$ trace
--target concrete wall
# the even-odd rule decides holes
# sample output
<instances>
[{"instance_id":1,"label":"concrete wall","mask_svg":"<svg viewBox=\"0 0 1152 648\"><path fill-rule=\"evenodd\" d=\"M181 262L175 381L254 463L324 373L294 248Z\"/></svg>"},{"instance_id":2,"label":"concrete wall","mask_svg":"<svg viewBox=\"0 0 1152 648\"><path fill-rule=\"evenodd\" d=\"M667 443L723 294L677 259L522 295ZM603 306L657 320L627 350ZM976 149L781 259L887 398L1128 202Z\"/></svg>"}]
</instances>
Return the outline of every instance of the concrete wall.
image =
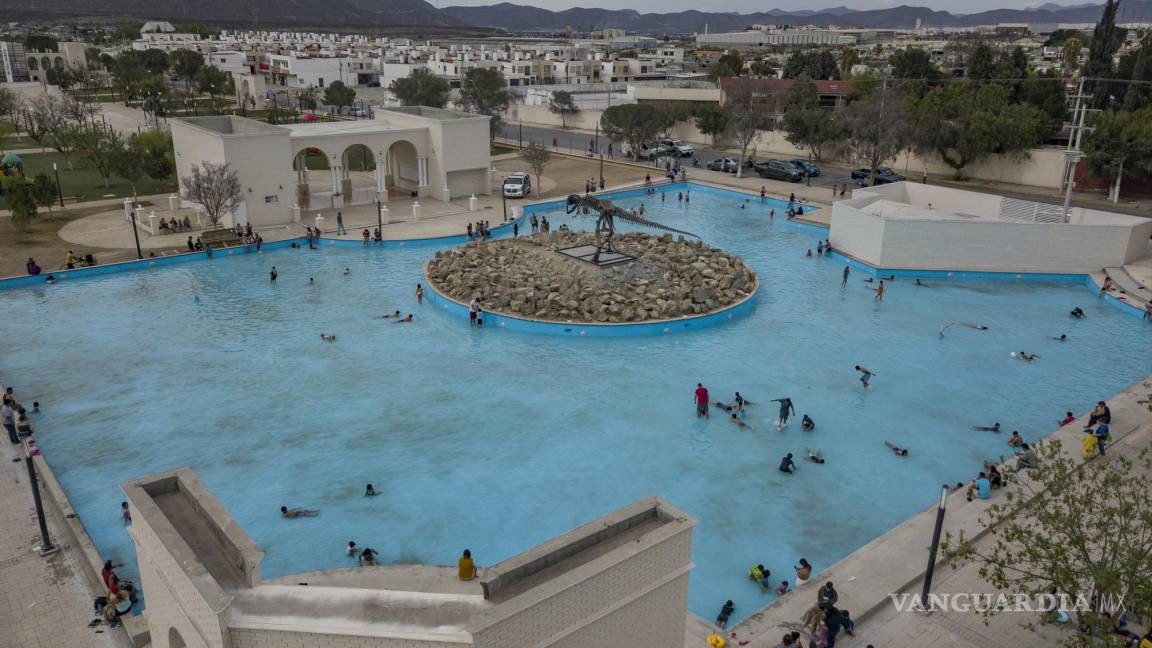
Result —
<instances>
[{"instance_id":1,"label":"concrete wall","mask_svg":"<svg viewBox=\"0 0 1152 648\"><path fill-rule=\"evenodd\" d=\"M373 637L338 634L303 633L248 629L233 629L231 633L231 648L461 648L470 644L398 639L382 637Z\"/></svg>"},{"instance_id":2,"label":"concrete wall","mask_svg":"<svg viewBox=\"0 0 1152 648\"><path fill-rule=\"evenodd\" d=\"M882 269L962 270L997 272L1087 273L1135 260L1147 247L1148 236L1152 233L1152 221L1135 227L1119 225L1039 224L989 220L943 220L885 219L860 211L847 200L833 205L830 239L835 249Z\"/></svg>"}]
</instances>

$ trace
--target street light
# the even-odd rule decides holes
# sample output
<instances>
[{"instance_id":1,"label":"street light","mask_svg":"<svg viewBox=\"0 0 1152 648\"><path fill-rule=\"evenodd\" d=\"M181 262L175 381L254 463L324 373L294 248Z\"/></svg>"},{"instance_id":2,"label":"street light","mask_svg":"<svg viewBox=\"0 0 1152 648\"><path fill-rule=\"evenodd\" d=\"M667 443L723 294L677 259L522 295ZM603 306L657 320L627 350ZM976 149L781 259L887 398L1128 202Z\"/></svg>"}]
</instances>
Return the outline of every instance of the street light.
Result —
<instances>
[{"instance_id":1,"label":"street light","mask_svg":"<svg viewBox=\"0 0 1152 648\"><path fill-rule=\"evenodd\" d=\"M57 163L53 162L53 168L55 176L56 185L59 203L61 208L65 207L64 206L64 201L62 195L61 182Z\"/></svg>"},{"instance_id":2,"label":"street light","mask_svg":"<svg viewBox=\"0 0 1152 648\"><path fill-rule=\"evenodd\" d=\"M137 226L135 203L130 211L130 214L136 249L137 249L138 259L143 259L142 255Z\"/></svg>"},{"instance_id":3,"label":"street light","mask_svg":"<svg viewBox=\"0 0 1152 648\"><path fill-rule=\"evenodd\" d=\"M54 545L51 541L47 525L35 467L32 457L26 450L24 460L26 464L41 536L41 544L38 552L42 557L46 557L59 551L59 547Z\"/></svg>"},{"instance_id":4,"label":"street light","mask_svg":"<svg viewBox=\"0 0 1152 648\"><path fill-rule=\"evenodd\" d=\"M942 486L931 546L929 559L925 575L920 601L922 607L925 611L929 610L928 602L937 554L946 508L946 500L949 493L949 488L946 484Z\"/></svg>"},{"instance_id":5,"label":"street light","mask_svg":"<svg viewBox=\"0 0 1152 648\"><path fill-rule=\"evenodd\" d=\"M507 205L507 197L504 191L504 179L501 179L500 191L502 199L503 213L503 222L508 222Z\"/></svg>"}]
</instances>

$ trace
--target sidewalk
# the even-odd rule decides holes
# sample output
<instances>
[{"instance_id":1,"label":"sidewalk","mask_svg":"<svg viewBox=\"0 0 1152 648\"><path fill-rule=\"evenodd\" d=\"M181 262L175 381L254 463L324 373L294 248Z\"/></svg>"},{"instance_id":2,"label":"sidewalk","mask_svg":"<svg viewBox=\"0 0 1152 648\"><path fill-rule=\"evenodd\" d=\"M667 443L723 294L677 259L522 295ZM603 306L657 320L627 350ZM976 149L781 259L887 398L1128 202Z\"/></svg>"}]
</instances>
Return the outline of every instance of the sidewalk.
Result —
<instances>
[{"instance_id":1,"label":"sidewalk","mask_svg":"<svg viewBox=\"0 0 1152 648\"><path fill-rule=\"evenodd\" d=\"M5 435L0 453L0 516L5 521L0 527L0 589L7 594L0 598L0 648L126 648L130 645L122 630L101 626L88 629L87 624L93 617L91 603L96 594L90 590L80 563L83 559L63 521L42 489L52 542L61 547L61 551L47 558L41 558L33 548L41 543L25 461L14 462L13 458L22 457L22 446L10 445Z\"/></svg>"}]
</instances>

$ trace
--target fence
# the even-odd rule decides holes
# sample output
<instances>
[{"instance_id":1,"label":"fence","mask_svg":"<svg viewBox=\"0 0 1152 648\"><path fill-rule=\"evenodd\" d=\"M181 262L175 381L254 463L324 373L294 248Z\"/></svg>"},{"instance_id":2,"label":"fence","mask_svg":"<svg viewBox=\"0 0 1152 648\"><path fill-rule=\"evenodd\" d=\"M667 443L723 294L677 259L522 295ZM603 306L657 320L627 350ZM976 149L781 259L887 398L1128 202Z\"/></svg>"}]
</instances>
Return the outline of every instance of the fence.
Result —
<instances>
[{"instance_id":1,"label":"fence","mask_svg":"<svg viewBox=\"0 0 1152 648\"><path fill-rule=\"evenodd\" d=\"M1000 220L1016 222L1043 223L1065 223L1062 206L1006 197L1002 199L998 216Z\"/></svg>"}]
</instances>

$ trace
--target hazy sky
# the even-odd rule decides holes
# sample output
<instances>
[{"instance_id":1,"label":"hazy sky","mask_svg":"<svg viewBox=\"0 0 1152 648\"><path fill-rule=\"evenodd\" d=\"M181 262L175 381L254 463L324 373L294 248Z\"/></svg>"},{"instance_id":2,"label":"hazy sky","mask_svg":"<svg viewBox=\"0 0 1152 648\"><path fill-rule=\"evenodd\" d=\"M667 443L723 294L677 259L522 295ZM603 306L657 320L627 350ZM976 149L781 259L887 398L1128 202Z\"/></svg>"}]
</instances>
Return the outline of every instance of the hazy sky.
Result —
<instances>
[{"instance_id":1,"label":"hazy sky","mask_svg":"<svg viewBox=\"0 0 1152 648\"><path fill-rule=\"evenodd\" d=\"M553 10L562 10L577 6L584 7L600 7L616 9L629 8L644 12L673 12L693 9L716 12L727 11L745 13L781 8L786 10L803 9L816 10L829 7L844 6L859 10L883 8L903 5L921 6L958 13L974 13L985 10L1000 8L1022 9L1041 5L1050 0L970 0L960 4L952 0L832 0L801 3L742 0L713 0L703 3L698 0L631 0L627 2L616 0L507 0L515 4L530 5ZM495 4L494 0L428 0L439 6L462 5L484 5ZM1087 4L1088 0L1058 0L1057 5Z\"/></svg>"}]
</instances>

